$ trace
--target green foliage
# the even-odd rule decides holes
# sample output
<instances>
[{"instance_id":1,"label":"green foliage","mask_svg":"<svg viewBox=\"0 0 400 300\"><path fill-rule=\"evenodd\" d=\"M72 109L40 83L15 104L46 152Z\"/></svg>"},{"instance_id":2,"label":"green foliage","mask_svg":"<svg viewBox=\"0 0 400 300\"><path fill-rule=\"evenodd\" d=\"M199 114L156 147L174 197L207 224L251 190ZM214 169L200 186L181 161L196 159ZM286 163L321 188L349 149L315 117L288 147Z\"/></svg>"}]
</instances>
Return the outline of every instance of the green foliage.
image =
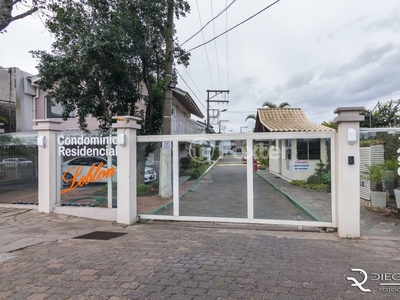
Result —
<instances>
[{"instance_id":1,"label":"green foliage","mask_svg":"<svg viewBox=\"0 0 400 300\"><path fill-rule=\"evenodd\" d=\"M262 147L255 147L255 154L258 158L258 162L261 166L264 169L269 166L269 147L265 146L260 146Z\"/></svg>"},{"instance_id":2,"label":"green foliage","mask_svg":"<svg viewBox=\"0 0 400 300\"><path fill-rule=\"evenodd\" d=\"M287 102L283 102L278 105L280 106L278 106L275 104L271 102L270 102L267 101L262 104L262 107L275 108L284 108L288 106L290 107L291 105Z\"/></svg>"},{"instance_id":3,"label":"green foliage","mask_svg":"<svg viewBox=\"0 0 400 300\"><path fill-rule=\"evenodd\" d=\"M160 188L159 187L159 182L154 182L151 186L156 189Z\"/></svg>"},{"instance_id":4,"label":"green foliage","mask_svg":"<svg viewBox=\"0 0 400 300\"><path fill-rule=\"evenodd\" d=\"M249 119L256 120L256 115L255 114L251 114L247 116L245 120L246 121Z\"/></svg>"},{"instance_id":5,"label":"green foliage","mask_svg":"<svg viewBox=\"0 0 400 300\"><path fill-rule=\"evenodd\" d=\"M330 190L330 185L322 183L307 183L306 181L302 180L295 180L291 181L291 184L297 186L309 189L311 189L322 192L329 192Z\"/></svg>"},{"instance_id":6,"label":"green foliage","mask_svg":"<svg viewBox=\"0 0 400 300\"><path fill-rule=\"evenodd\" d=\"M383 144L385 143L382 141L380 141L375 139L371 139L365 140L367 139L361 139L360 142L360 147L369 147L374 145Z\"/></svg>"},{"instance_id":7,"label":"green foliage","mask_svg":"<svg viewBox=\"0 0 400 300\"><path fill-rule=\"evenodd\" d=\"M308 177L306 181L302 180L295 180L291 181L291 184L305 188L312 189L319 191L330 192L331 190L331 176L330 169L328 164L324 164L321 160L317 165L317 168L315 169L315 173L309 177Z\"/></svg>"},{"instance_id":8,"label":"green foliage","mask_svg":"<svg viewBox=\"0 0 400 300\"><path fill-rule=\"evenodd\" d=\"M139 184L137 187L137 192L140 193L147 192L148 190L148 186L145 184Z\"/></svg>"},{"instance_id":9,"label":"green foliage","mask_svg":"<svg viewBox=\"0 0 400 300\"><path fill-rule=\"evenodd\" d=\"M180 160L180 169L186 169L190 168L191 164L191 162L190 157L182 157Z\"/></svg>"},{"instance_id":10,"label":"green foliage","mask_svg":"<svg viewBox=\"0 0 400 300\"><path fill-rule=\"evenodd\" d=\"M108 191L108 184L105 184L102 189L96 191L93 195L107 195ZM117 182L112 182L112 187L113 193L115 192L116 194L117 190Z\"/></svg>"},{"instance_id":11,"label":"green foliage","mask_svg":"<svg viewBox=\"0 0 400 300\"><path fill-rule=\"evenodd\" d=\"M220 152L219 149L214 148L213 150L213 154L211 159L213 160L217 160L220 156Z\"/></svg>"},{"instance_id":12,"label":"green foliage","mask_svg":"<svg viewBox=\"0 0 400 300\"><path fill-rule=\"evenodd\" d=\"M365 120L360 123L360 127L367 128L396 127L400 124L400 99L398 100L392 100L382 103L379 101L373 111L366 109L360 113L365 116Z\"/></svg>"},{"instance_id":13,"label":"green foliage","mask_svg":"<svg viewBox=\"0 0 400 300\"><path fill-rule=\"evenodd\" d=\"M372 183L371 190L376 191L383 191L384 173L384 168L383 164L372 164L374 165L366 166L368 170L362 173L367 176L371 182Z\"/></svg>"},{"instance_id":14,"label":"green foliage","mask_svg":"<svg viewBox=\"0 0 400 300\"><path fill-rule=\"evenodd\" d=\"M337 131L338 131L338 124L333 122L332 120L328 121L329 122L323 121L321 124L321 125L334 129Z\"/></svg>"},{"instance_id":15,"label":"green foliage","mask_svg":"<svg viewBox=\"0 0 400 300\"><path fill-rule=\"evenodd\" d=\"M118 115L129 115L142 117L140 134L156 134L160 133L162 104L162 81L165 51L166 11L166 0L144 0L140 1L118 0L61 0L49 5L56 14L54 18L49 19L46 23L47 28L54 37L55 41L52 45L52 52L32 51L33 56L39 60L38 70L41 77L40 88L48 91L48 95L55 103L61 103L63 110L62 116L65 120L73 111L77 110L79 124L82 130L87 128L86 118L93 115L99 121L101 130L109 130L113 121L112 117ZM189 6L185 0L174 0L176 17L185 15L189 10ZM176 44L174 55L179 63L187 64L189 56ZM142 98L146 105L146 111L139 111L136 104ZM144 88L148 91L148 96L144 97Z\"/></svg>"},{"instance_id":16,"label":"green foliage","mask_svg":"<svg viewBox=\"0 0 400 300\"><path fill-rule=\"evenodd\" d=\"M197 169L193 171L190 176L192 179L196 179L200 177L200 174L198 170Z\"/></svg>"}]
</instances>

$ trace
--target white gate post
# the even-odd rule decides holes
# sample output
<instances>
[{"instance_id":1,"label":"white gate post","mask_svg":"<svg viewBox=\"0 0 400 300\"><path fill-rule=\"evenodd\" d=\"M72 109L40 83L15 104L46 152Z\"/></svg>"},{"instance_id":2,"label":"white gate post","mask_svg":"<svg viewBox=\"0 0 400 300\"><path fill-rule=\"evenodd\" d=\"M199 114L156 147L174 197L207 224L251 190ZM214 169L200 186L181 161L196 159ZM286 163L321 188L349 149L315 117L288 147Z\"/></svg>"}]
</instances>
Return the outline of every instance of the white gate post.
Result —
<instances>
[{"instance_id":1,"label":"white gate post","mask_svg":"<svg viewBox=\"0 0 400 300\"><path fill-rule=\"evenodd\" d=\"M38 138L37 142L38 146L38 159L39 163L38 174L38 211L46 213L52 213L58 196L57 193L57 179L60 178L61 174L57 174L57 145L56 147L57 132L61 131L61 121L46 119L41 120L33 120L37 125L33 126L33 130L38 130Z\"/></svg>"},{"instance_id":2,"label":"white gate post","mask_svg":"<svg viewBox=\"0 0 400 300\"><path fill-rule=\"evenodd\" d=\"M359 113L365 108L361 107L339 107L333 112L339 115L333 121L338 124L338 132L336 142L336 170L335 174L336 186L336 217L338 228L338 233L341 238L356 238L360 237L360 162L359 135L359 122L364 121L364 116Z\"/></svg>"},{"instance_id":3,"label":"white gate post","mask_svg":"<svg viewBox=\"0 0 400 300\"><path fill-rule=\"evenodd\" d=\"M112 127L117 129L117 160L118 164L117 175L117 221L118 223L130 225L136 222L137 212L137 184L136 167L137 147L136 130L142 128L137 122L140 118L129 116L118 116L113 119L117 119L117 123L113 123Z\"/></svg>"}]
</instances>

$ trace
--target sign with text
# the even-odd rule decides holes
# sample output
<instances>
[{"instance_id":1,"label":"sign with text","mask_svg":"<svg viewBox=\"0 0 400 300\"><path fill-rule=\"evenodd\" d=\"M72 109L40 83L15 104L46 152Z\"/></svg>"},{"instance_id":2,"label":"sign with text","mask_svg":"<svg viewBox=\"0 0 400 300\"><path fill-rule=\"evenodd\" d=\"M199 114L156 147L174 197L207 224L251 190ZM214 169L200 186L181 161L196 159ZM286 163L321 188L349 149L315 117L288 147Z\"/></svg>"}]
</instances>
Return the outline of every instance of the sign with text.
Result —
<instances>
[{"instance_id":1,"label":"sign with text","mask_svg":"<svg viewBox=\"0 0 400 300\"><path fill-rule=\"evenodd\" d=\"M297 160L293 162L293 170L296 171L309 171L310 167L309 161L307 160Z\"/></svg>"}]
</instances>

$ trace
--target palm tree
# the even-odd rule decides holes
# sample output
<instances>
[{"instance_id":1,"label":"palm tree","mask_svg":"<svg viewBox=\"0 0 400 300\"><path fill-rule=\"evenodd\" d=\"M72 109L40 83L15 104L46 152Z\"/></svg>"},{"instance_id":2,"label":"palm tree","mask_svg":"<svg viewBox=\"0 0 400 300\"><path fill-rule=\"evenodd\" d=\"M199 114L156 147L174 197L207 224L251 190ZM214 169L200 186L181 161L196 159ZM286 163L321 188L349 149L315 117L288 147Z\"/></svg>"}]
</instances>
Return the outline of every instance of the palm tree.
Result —
<instances>
[{"instance_id":1,"label":"palm tree","mask_svg":"<svg viewBox=\"0 0 400 300\"><path fill-rule=\"evenodd\" d=\"M252 119L256 120L256 115L255 114L251 114L247 116L245 120L246 122L248 119Z\"/></svg>"},{"instance_id":2,"label":"palm tree","mask_svg":"<svg viewBox=\"0 0 400 300\"><path fill-rule=\"evenodd\" d=\"M267 102L269 101L263 103L262 107L275 108L285 108L287 106L292 106L287 102L283 102L278 105L280 106L278 106L275 104L271 102Z\"/></svg>"},{"instance_id":3,"label":"palm tree","mask_svg":"<svg viewBox=\"0 0 400 300\"><path fill-rule=\"evenodd\" d=\"M292 106L287 102L283 102L279 104L279 106L271 102L266 101L266 102L263 103L262 107L275 108L285 108L287 106ZM251 114L247 116L245 120L246 122L249 118L250 119L256 120L256 116L255 114Z\"/></svg>"}]
</instances>

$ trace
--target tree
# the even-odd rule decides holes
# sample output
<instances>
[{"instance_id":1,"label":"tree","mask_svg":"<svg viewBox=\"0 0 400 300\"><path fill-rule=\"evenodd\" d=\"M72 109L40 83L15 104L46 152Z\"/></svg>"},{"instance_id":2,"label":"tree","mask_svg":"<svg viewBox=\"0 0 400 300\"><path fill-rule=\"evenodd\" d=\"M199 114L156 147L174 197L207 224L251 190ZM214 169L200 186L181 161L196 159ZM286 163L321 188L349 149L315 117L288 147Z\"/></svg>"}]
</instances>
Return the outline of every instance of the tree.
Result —
<instances>
[{"instance_id":1,"label":"tree","mask_svg":"<svg viewBox=\"0 0 400 300\"><path fill-rule=\"evenodd\" d=\"M338 130L338 125L337 123L333 123L335 122L331 120L330 121L326 122L328 121L324 121L320 124L322 125L336 130L337 132Z\"/></svg>"},{"instance_id":2,"label":"tree","mask_svg":"<svg viewBox=\"0 0 400 300\"><path fill-rule=\"evenodd\" d=\"M48 16L47 5L48 1L44 0L0 0L0 33L4 32L7 26L8 26L13 22L24 18L32 15L39 12L43 16ZM18 10L22 11L18 14L14 15L12 14Z\"/></svg>"},{"instance_id":3,"label":"tree","mask_svg":"<svg viewBox=\"0 0 400 300\"><path fill-rule=\"evenodd\" d=\"M288 106L292 106L287 102L283 102L278 105L280 106L278 106L275 104L271 102L267 102L269 101L263 103L262 107L275 108L284 108Z\"/></svg>"},{"instance_id":4,"label":"tree","mask_svg":"<svg viewBox=\"0 0 400 300\"><path fill-rule=\"evenodd\" d=\"M77 111L80 129L87 130L86 118L91 115L99 121L101 130L109 130L113 121L112 117L118 115L129 115L141 117L142 128L138 134L159 134L162 120L162 77L164 58L167 0L143 0L139 1L121 0L61 0L49 6L55 13L55 17L47 21L46 25L55 38L51 53L43 51L33 51L33 56L39 60L40 87L48 92L48 96L56 103L61 103L63 110L62 117L66 119L72 111ZM183 16L190 10L185 0L175 0L175 16ZM146 145L146 149L138 152L138 169L144 171L145 156L154 149L152 145ZM178 62L187 65L189 56L176 45L174 55L178 55ZM143 98L146 105L146 111L139 111L135 103ZM142 83L146 88L148 95L143 97ZM138 174L138 179L144 178Z\"/></svg>"},{"instance_id":5,"label":"tree","mask_svg":"<svg viewBox=\"0 0 400 300\"><path fill-rule=\"evenodd\" d=\"M136 102L144 96L140 83L144 83L149 95L144 99L147 106L144 117L153 123L149 124L143 121L144 128L141 133L150 134L157 134L160 126L151 126L157 118L152 117L153 113L158 112L159 92L162 88L161 74L164 61L163 47L164 43L166 0L151 1L85 0L79 1L63 0L50 6L57 15L46 23L49 30L54 36L56 41L52 44L52 53L41 51L32 51L34 57L39 60L38 70L41 77L40 87L48 92L50 98L57 103L61 103L64 109L62 117L67 118L71 112L77 110L81 129L86 129L86 116L91 115L99 120L102 129L109 129L112 122L112 116L124 114L140 116L141 112L137 111ZM184 0L176 1L176 14L181 15L189 9ZM184 57L186 64L189 57Z\"/></svg>"},{"instance_id":6,"label":"tree","mask_svg":"<svg viewBox=\"0 0 400 300\"><path fill-rule=\"evenodd\" d=\"M365 120L360 123L360 127L367 128L396 127L400 126L400 99L398 100L391 100L384 103L378 102L374 110L372 111L365 108L360 114L365 116Z\"/></svg>"},{"instance_id":7,"label":"tree","mask_svg":"<svg viewBox=\"0 0 400 300\"><path fill-rule=\"evenodd\" d=\"M251 114L247 116L245 120L246 122L249 118L250 119L256 120L256 115L255 114Z\"/></svg>"},{"instance_id":8,"label":"tree","mask_svg":"<svg viewBox=\"0 0 400 300\"><path fill-rule=\"evenodd\" d=\"M279 106L271 102L267 102L269 101L263 103L262 107L275 108L285 108L287 106L292 106L287 102L283 102L279 104ZM256 116L255 114L251 114L247 116L245 120L246 122L249 118L250 119L256 120Z\"/></svg>"}]
</instances>

